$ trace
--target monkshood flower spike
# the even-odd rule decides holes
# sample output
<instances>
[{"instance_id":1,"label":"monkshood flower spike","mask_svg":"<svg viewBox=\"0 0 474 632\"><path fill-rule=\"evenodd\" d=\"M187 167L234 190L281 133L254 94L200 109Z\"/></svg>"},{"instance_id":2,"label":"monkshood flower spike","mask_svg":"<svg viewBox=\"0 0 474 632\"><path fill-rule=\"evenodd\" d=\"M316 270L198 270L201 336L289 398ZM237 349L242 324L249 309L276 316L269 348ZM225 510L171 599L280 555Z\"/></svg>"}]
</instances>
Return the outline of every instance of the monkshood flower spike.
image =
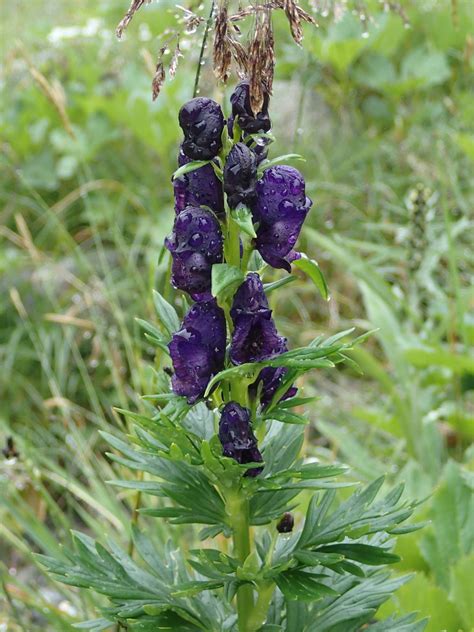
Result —
<instances>
[{"instance_id":1,"label":"monkshood flower spike","mask_svg":"<svg viewBox=\"0 0 474 632\"><path fill-rule=\"evenodd\" d=\"M278 268L303 272L327 288L317 263L293 250L310 207L303 176L290 166L265 163L270 125L267 93L258 113L251 111L249 81L242 81L231 96L232 113L226 129L221 108L214 100L200 97L187 102L180 110L179 121L184 135L178 160L181 169L174 181L175 225L164 243L171 256L166 278L179 291L176 308L159 293L153 295L159 323L139 322L158 351L149 375L154 379L153 394L138 403L136 412L121 411L130 421L126 432L136 429L131 442L115 433L103 435L113 448L110 459L119 463L120 478L112 483L127 490L122 502L134 508L127 554L111 541L110 551L84 534L75 534L76 551L68 551L60 561L44 555L41 559L53 576L73 586L101 591L99 617L80 626L90 630L121 629L149 632L166 629L194 632L301 632L362 630L378 618L377 609L406 578L390 578L382 567L400 559L390 551L394 534L417 506L400 500L402 489L395 489L380 499L382 477L361 491L335 496L341 483L333 480L346 470L309 444L311 460L302 453L306 420L301 408L309 398L297 395L296 384L305 373L344 362L354 343L347 342L347 332L311 342L307 347L290 349L287 340L278 332L265 290L277 293L282 278ZM422 632L423 624L405 616L374 624L374 629ZM169 521L163 532L171 543L164 548L144 516ZM287 0L283 9L295 21L301 13L299 5ZM224 4L219 10L224 34L229 22ZM140 474L123 480L125 467ZM176 523L185 527L177 533L170 527Z\"/></svg>"}]
</instances>

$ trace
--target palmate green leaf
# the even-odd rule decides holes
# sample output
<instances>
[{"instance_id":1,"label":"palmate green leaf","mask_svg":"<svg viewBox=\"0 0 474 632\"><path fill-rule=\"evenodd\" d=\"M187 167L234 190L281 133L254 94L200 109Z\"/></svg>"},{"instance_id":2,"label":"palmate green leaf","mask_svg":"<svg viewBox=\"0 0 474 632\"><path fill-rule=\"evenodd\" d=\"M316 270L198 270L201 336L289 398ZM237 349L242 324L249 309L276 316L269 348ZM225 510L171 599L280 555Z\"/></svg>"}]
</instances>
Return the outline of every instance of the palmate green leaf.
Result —
<instances>
[{"instance_id":1,"label":"palmate green leaf","mask_svg":"<svg viewBox=\"0 0 474 632\"><path fill-rule=\"evenodd\" d=\"M340 595L336 598L330 597L318 602L312 606L308 616L308 624L304 632L358 632L365 623L372 619L379 606L388 599L393 593L407 582L412 577L408 576L390 578L389 574L378 571L372 573L366 577L360 578L353 576L337 576L332 579L331 586Z\"/></svg>"},{"instance_id":2,"label":"palmate green leaf","mask_svg":"<svg viewBox=\"0 0 474 632\"><path fill-rule=\"evenodd\" d=\"M185 571L183 562L178 551L165 553L166 564L161 561L150 541L135 529L134 540L139 546L138 552L149 563L150 572L142 567L110 540L108 550L84 534L74 533L75 551L66 551L68 562L60 564L51 558L41 556L41 561L58 580L66 584L92 589L109 597L111 605L102 609L104 617L103 621L138 619L142 622L147 614L169 622L185 621L192 625L192 629L220 631L219 623L215 618L216 613L206 612L206 606L194 597L199 587ZM95 629L96 622L85 622L82 629ZM178 595L184 591L188 597L185 601ZM103 624L101 619L97 625ZM129 622L132 630L133 623ZM147 559L151 553L151 560Z\"/></svg>"},{"instance_id":3,"label":"palmate green leaf","mask_svg":"<svg viewBox=\"0 0 474 632\"><path fill-rule=\"evenodd\" d=\"M339 595L336 591L318 580L325 577L324 575L318 575L309 573L304 571L294 570L289 570L278 574L275 578L276 583L284 595L286 599L292 600L309 601L313 601L328 595Z\"/></svg>"},{"instance_id":4,"label":"palmate green leaf","mask_svg":"<svg viewBox=\"0 0 474 632\"><path fill-rule=\"evenodd\" d=\"M301 253L301 257L293 262L294 266L302 271L309 276L320 293L323 299L327 301L330 299L329 290L323 274L316 260L308 258L306 254Z\"/></svg>"},{"instance_id":5,"label":"palmate green leaf","mask_svg":"<svg viewBox=\"0 0 474 632\"><path fill-rule=\"evenodd\" d=\"M155 290L153 292L153 299L158 318L166 333L171 337L180 327L180 322L174 307L167 302L160 293Z\"/></svg>"},{"instance_id":6,"label":"palmate green leaf","mask_svg":"<svg viewBox=\"0 0 474 632\"><path fill-rule=\"evenodd\" d=\"M294 500L301 490L297 488L284 489L280 485L278 491L260 491L251 498L249 504L250 524L255 525L262 525L267 524L280 517L286 511L290 511L295 508L296 504Z\"/></svg>"},{"instance_id":7,"label":"palmate green leaf","mask_svg":"<svg viewBox=\"0 0 474 632\"><path fill-rule=\"evenodd\" d=\"M193 522L193 515L197 524L222 525L223 529L227 518L223 500L203 471L197 466L182 460L174 460L158 454L154 451L139 451L132 448L126 443L110 434L104 433L105 437L112 446L128 458L124 458L114 454L109 454L110 458L133 470L148 472L158 478L152 490L153 495L161 494L168 497L176 503L177 507L145 508L142 512L158 517L170 517L174 523L186 523ZM146 492L146 487L141 490Z\"/></svg>"},{"instance_id":8,"label":"palmate green leaf","mask_svg":"<svg viewBox=\"0 0 474 632\"><path fill-rule=\"evenodd\" d=\"M397 486L378 502L373 503L383 483L385 478L381 477L362 490L358 491L341 504L327 517L327 512L335 497L329 491L320 498L316 494L309 504L303 529L298 544L298 548L314 548L337 540L344 535L351 538L355 539L367 534L391 530L412 515L417 503L398 504L403 490L403 485Z\"/></svg>"}]
</instances>

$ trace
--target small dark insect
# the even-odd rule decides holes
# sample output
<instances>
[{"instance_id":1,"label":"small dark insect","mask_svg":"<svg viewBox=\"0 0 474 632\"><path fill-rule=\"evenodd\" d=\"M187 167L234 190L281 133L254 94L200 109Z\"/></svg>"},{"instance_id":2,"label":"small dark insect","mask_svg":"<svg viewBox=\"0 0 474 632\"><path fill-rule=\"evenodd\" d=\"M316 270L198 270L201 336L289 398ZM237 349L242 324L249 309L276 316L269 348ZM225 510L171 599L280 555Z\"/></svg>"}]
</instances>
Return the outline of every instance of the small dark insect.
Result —
<instances>
[{"instance_id":1,"label":"small dark insect","mask_svg":"<svg viewBox=\"0 0 474 632\"><path fill-rule=\"evenodd\" d=\"M15 443L13 437L9 436L8 438L7 436L5 447L2 449L2 453L6 459L18 458L20 456L18 451L16 448Z\"/></svg>"},{"instance_id":2,"label":"small dark insect","mask_svg":"<svg viewBox=\"0 0 474 632\"><path fill-rule=\"evenodd\" d=\"M166 374L170 377L172 377L174 373L171 367L166 367L163 369Z\"/></svg>"}]
</instances>

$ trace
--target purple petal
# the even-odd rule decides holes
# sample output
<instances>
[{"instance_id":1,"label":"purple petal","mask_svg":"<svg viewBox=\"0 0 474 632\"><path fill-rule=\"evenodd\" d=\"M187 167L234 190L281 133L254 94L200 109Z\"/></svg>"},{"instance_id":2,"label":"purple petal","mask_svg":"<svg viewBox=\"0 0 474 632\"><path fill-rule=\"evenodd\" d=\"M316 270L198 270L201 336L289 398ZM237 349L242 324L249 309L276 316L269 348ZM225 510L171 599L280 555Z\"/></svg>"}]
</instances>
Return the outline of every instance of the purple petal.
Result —
<instances>
[{"instance_id":1,"label":"purple petal","mask_svg":"<svg viewBox=\"0 0 474 632\"><path fill-rule=\"evenodd\" d=\"M224 217L225 212L223 191L221 182L217 176L211 164L207 164L195 170L183 175L173 181L176 213L181 212L187 206L197 206L208 207L219 217ZM192 161L180 148L178 163L180 167Z\"/></svg>"},{"instance_id":2,"label":"purple petal","mask_svg":"<svg viewBox=\"0 0 474 632\"><path fill-rule=\"evenodd\" d=\"M211 280L211 268L214 263L221 263L223 256L223 241L219 222L211 212L202 208L188 206L176 216L172 234L166 238L165 243L173 258L171 280L174 287L187 292L193 297L200 296L201 300L210 298Z\"/></svg>"},{"instance_id":3,"label":"purple petal","mask_svg":"<svg viewBox=\"0 0 474 632\"><path fill-rule=\"evenodd\" d=\"M243 143L237 143L233 147L228 155L224 169L224 188L230 208L236 208L239 203L249 205L254 201L257 176L257 162L254 153Z\"/></svg>"},{"instance_id":4,"label":"purple petal","mask_svg":"<svg viewBox=\"0 0 474 632\"><path fill-rule=\"evenodd\" d=\"M229 402L222 411L219 426L219 431L218 436L223 448L223 454L228 457L235 459L238 463L242 464L254 462L262 462L263 458L258 448L257 441L252 429L249 409L245 408L234 402ZM255 476L259 474L263 468L252 468L246 471L246 476Z\"/></svg>"},{"instance_id":5,"label":"purple petal","mask_svg":"<svg viewBox=\"0 0 474 632\"><path fill-rule=\"evenodd\" d=\"M172 385L174 393L187 397L189 403L193 403L203 395L211 377L224 368L226 337L226 331L225 316L223 310L217 306L215 300L194 304L185 317L180 330L174 334L171 341L168 345L174 369L174 374L172 378Z\"/></svg>"},{"instance_id":6,"label":"purple petal","mask_svg":"<svg viewBox=\"0 0 474 632\"><path fill-rule=\"evenodd\" d=\"M184 104L180 110L179 115L179 123L185 136L182 146L183 151L187 156L193 160L205 160L213 158L217 155L222 145L221 136L224 126L224 119L222 111L218 103L211 99L203 97L197 97Z\"/></svg>"},{"instance_id":7,"label":"purple petal","mask_svg":"<svg viewBox=\"0 0 474 632\"><path fill-rule=\"evenodd\" d=\"M230 98L233 118L238 117L239 126L244 131L251 134L261 132L267 132L271 127L271 122L268 113L269 97L266 93L261 111L254 116L250 103L250 89L248 81L241 81L236 87Z\"/></svg>"},{"instance_id":8,"label":"purple petal","mask_svg":"<svg viewBox=\"0 0 474 632\"><path fill-rule=\"evenodd\" d=\"M256 221L274 222L280 219L286 204L291 204L292 207L309 209L311 205L311 201L306 197L305 190L305 182L301 173L296 169L290 166L284 165L278 165L265 170L262 178L258 181L256 189L257 196L256 203L253 208L255 222Z\"/></svg>"},{"instance_id":9,"label":"purple petal","mask_svg":"<svg viewBox=\"0 0 474 632\"><path fill-rule=\"evenodd\" d=\"M258 362L272 357L279 354L286 349L286 340L278 334L274 323L271 317L271 311L268 306L268 301L264 292L262 283L257 273L250 273L235 294L233 304L230 312L234 326L230 350L231 361L235 364L242 364L248 362Z\"/></svg>"}]
</instances>

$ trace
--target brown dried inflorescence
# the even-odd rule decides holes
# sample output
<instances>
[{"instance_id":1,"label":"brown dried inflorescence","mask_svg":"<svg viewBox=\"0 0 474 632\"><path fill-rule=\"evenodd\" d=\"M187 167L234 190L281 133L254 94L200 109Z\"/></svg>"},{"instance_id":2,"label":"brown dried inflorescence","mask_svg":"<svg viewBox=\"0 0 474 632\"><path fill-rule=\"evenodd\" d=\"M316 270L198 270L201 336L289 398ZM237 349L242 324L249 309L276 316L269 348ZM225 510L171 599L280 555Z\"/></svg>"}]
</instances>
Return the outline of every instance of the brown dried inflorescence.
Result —
<instances>
[{"instance_id":1,"label":"brown dried inflorescence","mask_svg":"<svg viewBox=\"0 0 474 632\"><path fill-rule=\"evenodd\" d=\"M216 16L214 41L213 56L214 72L217 78L225 82L229 77L232 59L231 43L228 31L228 13L226 4L223 4L219 9Z\"/></svg>"},{"instance_id":2,"label":"brown dried inflorescence","mask_svg":"<svg viewBox=\"0 0 474 632\"><path fill-rule=\"evenodd\" d=\"M154 101L159 95L164 82L166 77L163 61L159 61L156 66L156 70L152 82L152 97Z\"/></svg>"},{"instance_id":3,"label":"brown dried inflorescence","mask_svg":"<svg viewBox=\"0 0 474 632\"><path fill-rule=\"evenodd\" d=\"M274 39L271 18L271 10L257 13L255 29L252 40L250 44L248 58L248 70L250 85L250 97L252 110L256 115L261 109L263 104L265 93L271 94L272 90L275 60L274 49Z\"/></svg>"},{"instance_id":4,"label":"brown dried inflorescence","mask_svg":"<svg viewBox=\"0 0 474 632\"><path fill-rule=\"evenodd\" d=\"M298 45L300 45L303 38L303 33L300 16L297 9L297 5L295 0L283 0L283 7L290 26L290 30L293 38Z\"/></svg>"},{"instance_id":5,"label":"brown dried inflorescence","mask_svg":"<svg viewBox=\"0 0 474 632\"><path fill-rule=\"evenodd\" d=\"M117 38L121 39L123 33L130 23L133 18L135 14L144 4L148 4L151 0L132 0L131 4L127 12L116 28L116 34Z\"/></svg>"},{"instance_id":6,"label":"brown dried inflorescence","mask_svg":"<svg viewBox=\"0 0 474 632\"><path fill-rule=\"evenodd\" d=\"M232 63L234 60L239 78L249 78L252 111L260 112L265 94L271 94L275 61L272 21L272 10L284 10L289 22L291 32L295 41L300 44L303 38L302 22L316 24L315 20L297 4L297 0L270 0L244 8L233 15L229 15L229 0L219 0L219 5L214 18L212 10L203 39L203 50L209 28L214 23L213 65L216 78L226 82L230 75ZM163 57L169 53L168 44L170 39L176 38L177 42L168 70L169 77L174 78L181 53L179 46L180 30L174 30L166 45L160 51L152 83L153 100L157 98L162 88L166 75ZM116 34L119 39L138 10L152 0L132 0L129 9L117 27ZM191 33L206 20L188 8L177 7L184 11L185 33ZM249 44L243 44L239 39L241 32L237 23L249 16L255 16L255 21ZM196 80L198 84L199 72Z\"/></svg>"}]
</instances>

